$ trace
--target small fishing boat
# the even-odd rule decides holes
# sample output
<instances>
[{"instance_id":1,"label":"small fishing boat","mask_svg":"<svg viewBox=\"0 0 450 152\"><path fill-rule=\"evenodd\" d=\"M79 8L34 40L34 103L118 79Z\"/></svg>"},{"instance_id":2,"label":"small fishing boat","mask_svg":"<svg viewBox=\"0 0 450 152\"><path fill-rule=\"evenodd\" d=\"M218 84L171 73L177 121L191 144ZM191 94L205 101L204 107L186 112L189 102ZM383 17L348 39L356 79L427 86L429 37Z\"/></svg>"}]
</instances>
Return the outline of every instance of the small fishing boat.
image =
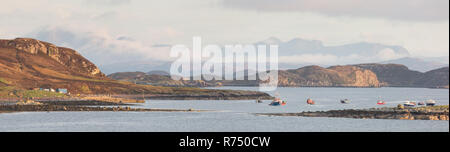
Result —
<instances>
[{"instance_id":1,"label":"small fishing boat","mask_svg":"<svg viewBox=\"0 0 450 152\"><path fill-rule=\"evenodd\" d=\"M420 106L425 105L425 102L421 102L423 101L419 102L418 101L418 105L422 105Z\"/></svg>"},{"instance_id":2,"label":"small fishing boat","mask_svg":"<svg viewBox=\"0 0 450 152\"><path fill-rule=\"evenodd\" d=\"M350 100L348 99L343 99L339 101L343 104L349 104L350 102Z\"/></svg>"},{"instance_id":3,"label":"small fishing boat","mask_svg":"<svg viewBox=\"0 0 450 152\"><path fill-rule=\"evenodd\" d=\"M385 101L381 100L378 100L377 103L377 105L385 105L386 104Z\"/></svg>"},{"instance_id":4,"label":"small fishing boat","mask_svg":"<svg viewBox=\"0 0 450 152\"><path fill-rule=\"evenodd\" d=\"M406 107L412 107L416 106L416 102L410 101L405 101L403 105Z\"/></svg>"},{"instance_id":5,"label":"small fishing boat","mask_svg":"<svg viewBox=\"0 0 450 152\"><path fill-rule=\"evenodd\" d=\"M279 98L276 98L268 105L273 106L281 106L286 105L286 101L284 101Z\"/></svg>"},{"instance_id":6,"label":"small fishing boat","mask_svg":"<svg viewBox=\"0 0 450 152\"><path fill-rule=\"evenodd\" d=\"M310 105L314 105L315 103L312 99L308 98L306 102L306 103Z\"/></svg>"},{"instance_id":7,"label":"small fishing boat","mask_svg":"<svg viewBox=\"0 0 450 152\"><path fill-rule=\"evenodd\" d=\"M255 101L257 102L255 103L263 103L263 101L259 99Z\"/></svg>"},{"instance_id":8,"label":"small fishing boat","mask_svg":"<svg viewBox=\"0 0 450 152\"><path fill-rule=\"evenodd\" d=\"M426 106L433 106L437 103L436 102L435 100L430 100L432 99L426 101Z\"/></svg>"}]
</instances>

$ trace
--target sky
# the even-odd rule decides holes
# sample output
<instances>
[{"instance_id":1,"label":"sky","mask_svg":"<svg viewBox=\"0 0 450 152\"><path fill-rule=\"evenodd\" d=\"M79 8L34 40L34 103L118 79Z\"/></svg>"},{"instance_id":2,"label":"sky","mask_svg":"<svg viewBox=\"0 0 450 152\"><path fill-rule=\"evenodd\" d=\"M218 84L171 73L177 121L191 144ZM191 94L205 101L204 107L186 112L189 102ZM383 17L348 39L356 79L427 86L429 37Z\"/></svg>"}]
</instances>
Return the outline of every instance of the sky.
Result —
<instances>
[{"instance_id":1,"label":"sky","mask_svg":"<svg viewBox=\"0 0 450 152\"><path fill-rule=\"evenodd\" d=\"M0 39L12 39L18 37L29 37L46 40L59 45L74 48L96 63L103 64L119 60L144 60L148 59L163 60L168 57L167 53L170 45L181 44L191 45L193 36L201 36L204 44L250 44L274 37L286 42L295 38L320 41L327 46L335 46L361 42L378 43L388 45L393 45L405 47L413 57L434 57L449 56L449 0L376 0L371 1L363 0L215 0L75 0L68 1L54 0L2 0L0 7Z\"/></svg>"}]
</instances>

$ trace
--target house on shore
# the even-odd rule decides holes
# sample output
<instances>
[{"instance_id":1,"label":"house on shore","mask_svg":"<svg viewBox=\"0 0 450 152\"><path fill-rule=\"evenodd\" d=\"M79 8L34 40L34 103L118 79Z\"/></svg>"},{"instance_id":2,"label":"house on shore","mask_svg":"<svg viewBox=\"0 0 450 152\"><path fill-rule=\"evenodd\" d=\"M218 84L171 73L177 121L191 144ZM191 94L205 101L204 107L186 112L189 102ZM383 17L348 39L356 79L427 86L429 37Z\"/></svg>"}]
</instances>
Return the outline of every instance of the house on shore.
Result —
<instances>
[{"instance_id":1,"label":"house on shore","mask_svg":"<svg viewBox=\"0 0 450 152\"><path fill-rule=\"evenodd\" d=\"M51 88L39 88L38 90L50 92L55 92L65 94L69 94L68 89L64 88L59 88L55 89ZM35 90L37 89L32 89Z\"/></svg>"}]
</instances>

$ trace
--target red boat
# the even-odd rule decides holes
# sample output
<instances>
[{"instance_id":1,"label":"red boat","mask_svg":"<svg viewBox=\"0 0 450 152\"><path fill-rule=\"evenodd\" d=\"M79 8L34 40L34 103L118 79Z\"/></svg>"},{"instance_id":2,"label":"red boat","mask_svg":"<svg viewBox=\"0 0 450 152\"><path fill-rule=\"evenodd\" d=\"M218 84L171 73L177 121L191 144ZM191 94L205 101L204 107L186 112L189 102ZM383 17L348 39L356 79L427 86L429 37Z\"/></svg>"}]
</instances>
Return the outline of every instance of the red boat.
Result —
<instances>
[{"instance_id":1,"label":"red boat","mask_svg":"<svg viewBox=\"0 0 450 152\"><path fill-rule=\"evenodd\" d=\"M315 103L312 99L308 98L306 102L308 103L306 104L312 105L316 104Z\"/></svg>"},{"instance_id":2,"label":"red boat","mask_svg":"<svg viewBox=\"0 0 450 152\"><path fill-rule=\"evenodd\" d=\"M385 105L385 101L379 100L377 101L377 105Z\"/></svg>"}]
</instances>

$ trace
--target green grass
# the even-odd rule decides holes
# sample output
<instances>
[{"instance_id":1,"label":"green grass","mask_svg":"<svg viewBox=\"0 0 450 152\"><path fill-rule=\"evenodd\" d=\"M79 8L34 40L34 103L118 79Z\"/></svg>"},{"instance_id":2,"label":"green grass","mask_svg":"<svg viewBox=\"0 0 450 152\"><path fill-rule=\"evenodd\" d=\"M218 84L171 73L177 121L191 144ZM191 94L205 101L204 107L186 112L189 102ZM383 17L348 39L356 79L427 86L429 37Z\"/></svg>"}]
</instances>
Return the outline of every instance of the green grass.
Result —
<instances>
[{"instance_id":1,"label":"green grass","mask_svg":"<svg viewBox=\"0 0 450 152\"><path fill-rule=\"evenodd\" d=\"M38 97L40 98L44 97L55 98L66 97L66 95L61 93L53 92L38 90L28 90L18 89L14 87L10 86L6 86L8 87L0 87L0 98L19 98L17 97L26 98Z\"/></svg>"},{"instance_id":2,"label":"green grass","mask_svg":"<svg viewBox=\"0 0 450 152\"><path fill-rule=\"evenodd\" d=\"M11 84L11 82L5 79L0 77L0 82L5 84L9 84L7 85Z\"/></svg>"},{"instance_id":3,"label":"green grass","mask_svg":"<svg viewBox=\"0 0 450 152\"><path fill-rule=\"evenodd\" d=\"M436 106L432 106L420 107L416 107L413 109L420 110L436 110L445 109L449 109L449 105L438 105Z\"/></svg>"},{"instance_id":4,"label":"green grass","mask_svg":"<svg viewBox=\"0 0 450 152\"><path fill-rule=\"evenodd\" d=\"M62 97L66 97L66 95L61 93L51 92L47 91L35 90L21 90L19 91L18 91L17 95L18 95L24 98L39 97L60 97L58 98Z\"/></svg>"}]
</instances>

